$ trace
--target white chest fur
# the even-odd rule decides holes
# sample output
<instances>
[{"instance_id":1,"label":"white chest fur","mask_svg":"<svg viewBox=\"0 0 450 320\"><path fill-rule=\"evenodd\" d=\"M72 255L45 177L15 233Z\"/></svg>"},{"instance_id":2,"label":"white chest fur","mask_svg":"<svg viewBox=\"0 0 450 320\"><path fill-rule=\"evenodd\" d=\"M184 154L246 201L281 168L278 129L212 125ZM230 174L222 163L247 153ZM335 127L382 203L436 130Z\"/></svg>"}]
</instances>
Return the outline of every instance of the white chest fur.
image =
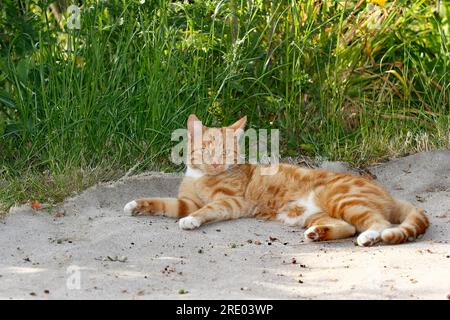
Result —
<instances>
[{"instance_id":1,"label":"white chest fur","mask_svg":"<svg viewBox=\"0 0 450 320\"><path fill-rule=\"evenodd\" d=\"M202 171L198 169L192 168L189 166L187 166L187 169L185 175L186 177L190 177L196 179L203 177L204 175Z\"/></svg>"},{"instance_id":2,"label":"white chest fur","mask_svg":"<svg viewBox=\"0 0 450 320\"><path fill-rule=\"evenodd\" d=\"M277 215L277 219L288 225L294 225L305 226L305 222L309 217L322 211L316 204L314 200L314 195L313 191L305 197L300 198L294 201L289 204L286 211L282 211ZM297 216L288 216L288 210L293 208L298 207L303 209L303 213Z\"/></svg>"}]
</instances>

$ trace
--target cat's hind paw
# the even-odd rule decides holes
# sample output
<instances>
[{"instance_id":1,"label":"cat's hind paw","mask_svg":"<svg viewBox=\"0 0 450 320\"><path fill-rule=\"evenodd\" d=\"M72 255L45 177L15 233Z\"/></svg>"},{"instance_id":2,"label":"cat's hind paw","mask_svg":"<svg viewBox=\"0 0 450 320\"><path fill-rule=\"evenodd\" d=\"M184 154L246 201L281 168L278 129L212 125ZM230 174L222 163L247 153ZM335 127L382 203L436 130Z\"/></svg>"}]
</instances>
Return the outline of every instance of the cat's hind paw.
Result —
<instances>
[{"instance_id":1,"label":"cat's hind paw","mask_svg":"<svg viewBox=\"0 0 450 320\"><path fill-rule=\"evenodd\" d=\"M367 230L363 232L357 237L357 244L360 246L371 246L377 243L381 240L380 234L381 233L375 230Z\"/></svg>"},{"instance_id":2,"label":"cat's hind paw","mask_svg":"<svg viewBox=\"0 0 450 320\"><path fill-rule=\"evenodd\" d=\"M193 216L188 216L179 220L179 227L184 230L191 230L197 228L201 225L201 221L197 218Z\"/></svg>"}]
</instances>

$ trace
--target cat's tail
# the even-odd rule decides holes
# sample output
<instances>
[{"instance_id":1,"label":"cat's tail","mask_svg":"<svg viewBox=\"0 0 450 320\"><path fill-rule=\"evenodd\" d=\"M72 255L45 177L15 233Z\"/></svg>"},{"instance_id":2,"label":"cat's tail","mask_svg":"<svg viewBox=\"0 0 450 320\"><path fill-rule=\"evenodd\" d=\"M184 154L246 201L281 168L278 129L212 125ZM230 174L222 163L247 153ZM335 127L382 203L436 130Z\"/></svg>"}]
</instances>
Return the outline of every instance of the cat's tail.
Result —
<instances>
[{"instance_id":1,"label":"cat's tail","mask_svg":"<svg viewBox=\"0 0 450 320\"><path fill-rule=\"evenodd\" d=\"M396 227L390 228L383 230L381 237L384 242L394 244L402 243L408 241L414 240L424 234L429 225L429 222L424 210L416 207L412 204L408 202L396 199L396 203L395 214L400 224Z\"/></svg>"}]
</instances>

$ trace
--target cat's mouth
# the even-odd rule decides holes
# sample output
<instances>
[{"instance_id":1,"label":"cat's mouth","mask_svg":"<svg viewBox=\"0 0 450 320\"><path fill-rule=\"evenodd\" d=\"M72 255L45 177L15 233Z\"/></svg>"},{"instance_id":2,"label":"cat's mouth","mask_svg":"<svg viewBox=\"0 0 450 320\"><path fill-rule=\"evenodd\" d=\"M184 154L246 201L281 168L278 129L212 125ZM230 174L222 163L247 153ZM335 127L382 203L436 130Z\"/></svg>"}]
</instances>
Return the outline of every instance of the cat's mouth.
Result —
<instances>
[{"instance_id":1,"label":"cat's mouth","mask_svg":"<svg viewBox=\"0 0 450 320\"><path fill-rule=\"evenodd\" d=\"M217 175L226 171L230 168L230 165L218 164L220 165L215 164L217 165L205 165L202 169L203 172L208 175Z\"/></svg>"}]
</instances>

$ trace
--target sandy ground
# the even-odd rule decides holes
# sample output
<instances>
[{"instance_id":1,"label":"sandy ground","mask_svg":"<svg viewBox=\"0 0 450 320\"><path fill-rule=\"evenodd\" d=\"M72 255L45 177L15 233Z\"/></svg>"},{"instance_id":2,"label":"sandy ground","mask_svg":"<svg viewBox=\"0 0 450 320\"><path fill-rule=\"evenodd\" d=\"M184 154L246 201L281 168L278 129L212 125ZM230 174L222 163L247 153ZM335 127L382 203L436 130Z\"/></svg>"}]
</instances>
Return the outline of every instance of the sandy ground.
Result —
<instances>
[{"instance_id":1,"label":"sandy ground","mask_svg":"<svg viewBox=\"0 0 450 320\"><path fill-rule=\"evenodd\" d=\"M125 203L134 198L144 196L167 196L175 194L181 177L173 174L149 174L125 179L116 183L98 185L67 201L51 213L46 210L34 211L27 206L14 208L0 225L0 299L110 299L221 299L225 298L250 299L446 299L450 292L450 150L417 154L372 167L370 171L396 196L410 201L426 209L431 221L431 227L423 238L416 242L392 246L382 245L366 248L356 247L353 239L322 243L303 243L303 230L276 223L245 219L208 225L193 231L180 231L176 220L162 217L130 217L121 211ZM343 163L323 163L328 169L345 170ZM65 209L65 216L57 214Z\"/></svg>"}]
</instances>

